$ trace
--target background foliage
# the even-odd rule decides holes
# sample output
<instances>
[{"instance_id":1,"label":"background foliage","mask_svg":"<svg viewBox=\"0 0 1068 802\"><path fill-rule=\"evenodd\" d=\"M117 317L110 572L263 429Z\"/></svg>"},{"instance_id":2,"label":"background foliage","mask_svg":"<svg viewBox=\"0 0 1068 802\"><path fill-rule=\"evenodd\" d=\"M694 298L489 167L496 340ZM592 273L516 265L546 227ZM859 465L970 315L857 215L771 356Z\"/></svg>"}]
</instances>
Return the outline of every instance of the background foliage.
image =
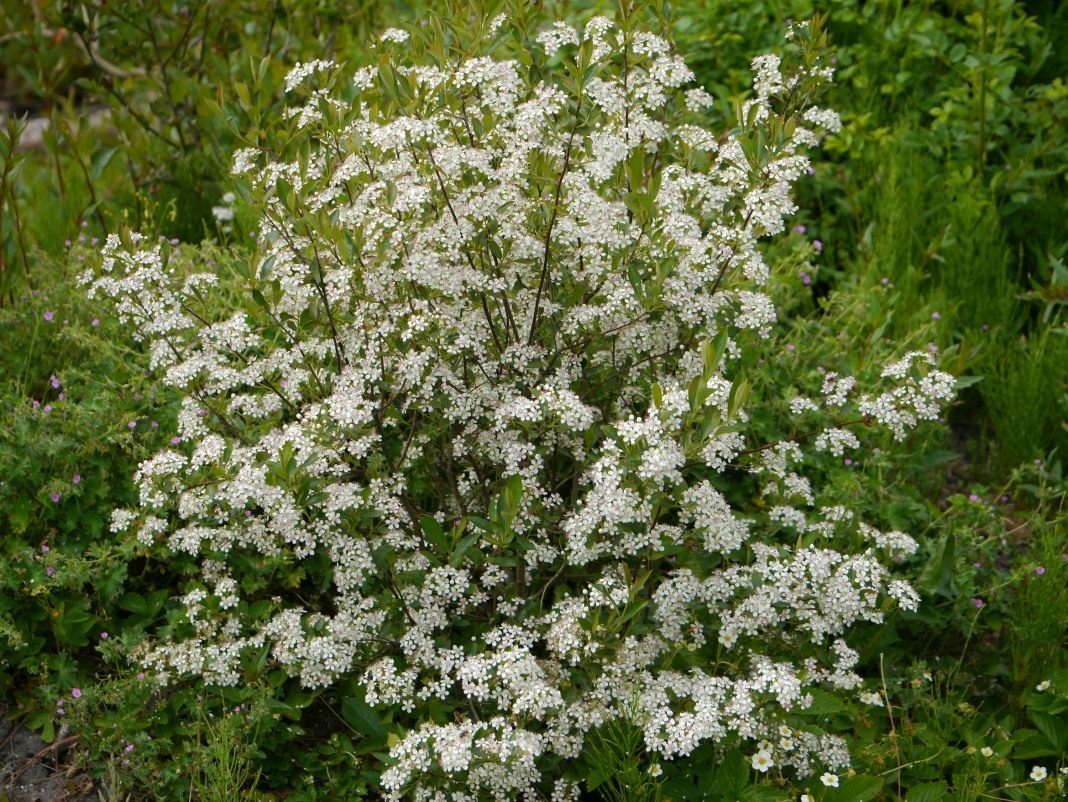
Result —
<instances>
[{"instance_id":1,"label":"background foliage","mask_svg":"<svg viewBox=\"0 0 1068 802\"><path fill-rule=\"evenodd\" d=\"M606 731L587 752L590 799L905 799L909 800L1054 799L1068 743L1068 519L1062 457L1068 441L1068 266L1067 6L1053 2L998 0L899 1L681 0L670 9L680 50L726 113L747 93L748 60L778 43L785 21L828 10L839 80L829 101L845 121L803 184L795 232L769 245L783 357L750 380L785 387L871 352L935 345L960 376L960 401L941 425L910 441L908 458L892 460L880 451L823 466L833 492L865 516L918 537L922 552L910 567L925 604L862 634L862 673L880 678L878 707L827 696L810 711L826 729L849 739L857 773L836 790L753 772L738 753L698 752L654 778L627 731ZM280 142L281 78L294 62L329 56L355 64L369 62L368 32L425 17L423 3L124 0L105 4L43 1L0 8L0 58L6 128L0 144L0 694L7 711L50 739L78 734L80 760L120 799L352 799L366 796L376 779L361 756L383 751L395 733L347 682L321 693L304 692L276 673L255 684L222 690L180 685L161 696L125 658L144 630L174 621L176 605L162 590L186 568L148 559L133 540L115 539L104 526L109 509L130 503L132 469L171 436L174 400L155 386L144 354L121 347L116 325L87 302L72 280L100 237L126 223L228 268L248 245L245 209L228 225L211 214L229 189L229 157L241 133L270 148ZM18 147L23 113L49 121L40 148ZM544 3L546 18L586 16L607 3ZM772 428L777 417L770 409L754 425ZM1029 780L1035 765L1048 769L1047 781Z\"/></svg>"}]
</instances>

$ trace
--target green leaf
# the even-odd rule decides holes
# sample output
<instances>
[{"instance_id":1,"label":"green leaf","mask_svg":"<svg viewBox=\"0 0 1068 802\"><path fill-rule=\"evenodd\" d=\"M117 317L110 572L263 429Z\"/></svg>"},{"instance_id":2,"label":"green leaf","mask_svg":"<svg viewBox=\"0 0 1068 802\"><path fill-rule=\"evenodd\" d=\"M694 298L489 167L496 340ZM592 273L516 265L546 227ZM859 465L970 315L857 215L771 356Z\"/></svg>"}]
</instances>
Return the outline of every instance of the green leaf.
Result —
<instances>
[{"instance_id":1,"label":"green leaf","mask_svg":"<svg viewBox=\"0 0 1068 802\"><path fill-rule=\"evenodd\" d=\"M749 768L743 754L737 749L733 749L725 754L723 761L716 768L714 772L716 790L726 798L740 796L749 783Z\"/></svg>"},{"instance_id":2,"label":"green leaf","mask_svg":"<svg viewBox=\"0 0 1068 802\"><path fill-rule=\"evenodd\" d=\"M917 456L913 463L919 470L926 470L955 461L960 459L960 454L953 451L942 449L932 449Z\"/></svg>"},{"instance_id":3,"label":"green leaf","mask_svg":"<svg viewBox=\"0 0 1068 802\"><path fill-rule=\"evenodd\" d=\"M644 281L639 267L636 262L631 262L628 266L628 279L634 291L634 295L639 301L643 301L645 297L645 292Z\"/></svg>"},{"instance_id":4,"label":"green leaf","mask_svg":"<svg viewBox=\"0 0 1068 802\"><path fill-rule=\"evenodd\" d=\"M983 380L983 376L977 376L965 375L956 377L955 382L955 389L959 391L960 390L971 386Z\"/></svg>"},{"instance_id":5,"label":"green leaf","mask_svg":"<svg viewBox=\"0 0 1068 802\"><path fill-rule=\"evenodd\" d=\"M840 787L824 797L827 802L866 802L875 798L879 793L883 785L883 780L878 777L859 775L843 780Z\"/></svg>"},{"instance_id":6,"label":"green leaf","mask_svg":"<svg viewBox=\"0 0 1068 802\"><path fill-rule=\"evenodd\" d=\"M642 186L644 182L644 163L645 157L644 148L640 146L632 150L626 161L626 171L629 184L631 189L636 189Z\"/></svg>"},{"instance_id":7,"label":"green leaf","mask_svg":"<svg viewBox=\"0 0 1068 802\"><path fill-rule=\"evenodd\" d=\"M357 695L345 698L341 707L342 716L349 725L358 732L377 741L384 740L388 732L375 710L366 703L361 690Z\"/></svg>"},{"instance_id":8,"label":"green leaf","mask_svg":"<svg viewBox=\"0 0 1068 802\"><path fill-rule=\"evenodd\" d=\"M732 386L728 406L729 415L733 420L744 407L750 395L751 388L747 380L743 379Z\"/></svg>"},{"instance_id":9,"label":"green leaf","mask_svg":"<svg viewBox=\"0 0 1068 802\"><path fill-rule=\"evenodd\" d=\"M920 784L909 789L906 795L906 802L940 802L944 797L948 790L947 782L941 781Z\"/></svg>"},{"instance_id":10,"label":"green leaf","mask_svg":"<svg viewBox=\"0 0 1068 802\"><path fill-rule=\"evenodd\" d=\"M704 372L706 377L711 377L717 373L719 369L719 365L726 347L727 339L727 332L724 327L717 334L713 340L702 343L702 355Z\"/></svg>"},{"instance_id":11,"label":"green leaf","mask_svg":"<svg viewBox=\"0 0 1068 802\"><path fill-rule=\"evenodd\" d=\"M591 768L587 774L585 780L586 790L593 791L613 776L613 766L606 763L601 763Z\"/></svg>"},{"instance_id":12,"label":"green leaf","mask_svg":"<svg viewBox=\"0 0 1068 802\"><path fill-rule=\"evenodd\" d=\"M148 615L148 606L143 596L136 593L125 593L118 599L118 606L122 609L140 616Z\"/></svg>"},{"instance_id":13,"label":"green leaf","mask_svg":"<svg viewBox=\"0 0 1068 802\"><path fill-rule=\"evenodd\" d=\"M1013 734L1015 745L1012 751L1012 758L1022 760L1059 755L1059 753L1047 737L1032 729L1022 729Z\"/></svg>"},{"instance_id":14,"label":"green leaf","mask_svg":"<svg viewBox=\"0 0 1068 802\"><path fill-rule=\"evenodd\" d=\"M89 613L86 602L82 600L61 602L56 609L57 614L53 621L53 631L58 641L65 645L76 646L85 646L88 642L88 633L97 623L97 618Z\"/></svg>"},{"instance_id":15,"label":"green leaf","mask_svg":"<svg viewBox=\"0 0 1068 802\"><path fill-rule=\"evenodd\" d=\"M28 527L32 517L29 498L23 497L19 497L9 503L7 511L10 524L13 532L18 533L24 532Z\"/></svg>"},{"instance_id":16,"label":"green leaf","mask_svg":"<svg viewBox=\"0 0 1068 802\"><path fill-rule=\"evenodd\" d=\"M639 223L644 224L651 220L653 215L653 201L651 196L644 192L630 191L624 197L624 202L627 209L632 212Z\"/></svg>"},{"instance_id":17,"label":"green leaf","mask_svg":"<svg viewBox=\"0 0 1068 802\"><path fill-rule=\"evenodd\" d=\"M757 786L753 791L753 797L759 802L791 802L792 796L786 792L779 789L768 786Z\"/></svg>"},{"instance_id":18,"label":"green leaf","mask_svg":"<svg viewBox=\"0 0 1068 802\"><path fill-rule=\"evenodd\" d=\"M112 147L98 150L91 157L89 172L90 176L94 182L99 181L104 171L111 160L117 152L118 148Z\"/></svg>"},{"instance_id":19,"label":"green leaf","mask_svg":"<svg viewBox=\"0 0 1068 802\"><path fill-rule=\"evenodd\" d=\"M523 494L523 489L522 478L518 475L514 475L509 477L506 481L502 496L506 504L510 517L514 517L514 515L518 510Z\"/></svg>"},{"instance_id":20,"label":"green leaf","mask_svg":"<svg viewBox=\"0 0 1068 802\"><path fill-rule=\"evenodd\" d=\"M687 777L670 777L663 785L661 789L663 802L699 802L707 798L706 794L700 791L694 783Z\"/></svg>"},{"instance_id":21,"label":"green leaf","mask_svg":"<svg viewBox=\"0 0 1068 802\"><path fill-rule=\"evenodd\" d=\"M818 689L813 689L811 693L813 700L811 705L800 712L809 715L818 715L822 716L845 712L847 708L836 696L826 691Z\"/></svg>"},{"instance_id":22,"label":"green leaf","mask_svg":"<svg viewBox=\"0 0 1068 802\"><path fill-rule=\"evenodd\" d=\"M1028 712L1030 719L1037 729L1059 750L1063 752L1068 751L1068 724L1059 717L1031 708Z\"/></svg>"},{"instance_id":23,"label":"green leaf","mask_svg":"<svg viewBox=\"0 0 1068 802\"><path fill-rule=\"evenodd\" d=\"M425 539L429 543L444 553L448 551L448 543L443 529L440 523L434 517L427 515L422 515L419 520Z\"/></svg>"},{"instance_id":24,"label":"green leaf","mask_svg":"<svg viewBox=\"0 0 1068 802\"><path fill-rule=\"evenodd\" d=\"M917 588L928 593L935 593L948 597L952 596L955 567L955 537L950 533L943 536L937 544L933 553L921 573L916 583Z\"/></svg>"},{"instance_id":25,"label":"green leaf","mask_svg":"<svg viewBox=\"0 0 1068 802\"><path fill-rule=\"evenodd\" d=\"M478 529L476 529L460 540L452 552L450 559L450 563L454 568L460 565L467 551L479 540L481 533Z\"/></svg>"}]
</instances>

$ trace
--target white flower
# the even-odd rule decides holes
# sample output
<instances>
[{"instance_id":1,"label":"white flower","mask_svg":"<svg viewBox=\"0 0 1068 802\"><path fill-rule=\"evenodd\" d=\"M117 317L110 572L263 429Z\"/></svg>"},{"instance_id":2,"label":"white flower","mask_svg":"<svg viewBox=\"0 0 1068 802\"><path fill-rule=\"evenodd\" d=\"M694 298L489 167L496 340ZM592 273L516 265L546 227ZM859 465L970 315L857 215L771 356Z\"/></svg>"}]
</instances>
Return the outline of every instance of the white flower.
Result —
<instances>
[{"instance_id":1,"label":"white flower","mask_svg":"<svg viewBox=\"0 0 1068 802\"><path fill-rule=\"evenodd\" d=\"M878 693L870 692L863 692L859 694L859 699L862 703L880 707L885 706L882 698Z\"/></svg>"},{"instance_id":2,"label":"white flower","mask_svg":"<svg viewBox=\"0 0 1068 802\"><path fill-rule=\"evenodd\" d=\"M982 756L988 758L993 756L994 752L992 748L988 746L983 746L979 751Z\"/></svg>"},{"instance_id":3,"label":"white flower","mask_svg":"<svg viewBox=\"0 0 1068 802\"><path fill-rule=\"evenodd\" d=\"M766 773L775 764L769 752L762 750L756 753L752 758L752 767L756 770L762 773Z\"/></svg>"},{"instance_id":4,"label":"white flower","mask_svg":"<svg viewBox=\"0 0 1068 802\"><path fill-rule=\"evenodd\" d=\"M406 42L411 38L408 32L402 29L394 28L390 28L382 32L380 37L380 41L402 44Z\"/></svg>"},{"instance_id":5,"label":"white flower","mask_svg":"<svg viewBox=\"0 0 1068 802\"><path fill-rule=\"evenodd\" d=\"M658 777L662 775L663 771L661 765L658 763L653 763L649 769L649 774L654 777Z\"/></svg>"},{"instance_id":6,"label":"white flower","mask_svg":"<svg viewBox=\"0 0 1068 802\"><path fill-rule=\"evenodd\" d=\"M819 777L824 786L838 788L839 786L839 779L838 775L831 773L825 773Z\"/></svg>"},{"instance_id":7,"label":"white flower","mask_svg":"<svg viewBox=\"0 0 1068 802\"><path fill-rule=\"evenodd\" d=\"M813 802L813 798L808 794L801 794L799 802Z\"/></svg>"},{"instance_id":8,"label":"white flower","mask_svg":"<svg viewBox=\"0 0 1068 802\"><path fill-rule=\"evenodd\" d=\"M220 222L224 222L232 220L234 217L234 211L231 207L225 206L214 206L212 209L212 213L216 220Z\"/></svg>"},{"instance_id":9,"label":"white flower","mask_svg":"<svg viewBox=\"0 0 1068 802\"><path fill-rule=\"evenodd\" d=\"M1045 680L1036 685L1036 690L1039 692L1043 692L1048 689L1051 685L1050 680Z\"/></svg>"},{"instance_id":10,"label":"white flower","mask_svg":"<svg viewBox=\"0 0 1068 802\"><path fill-rule=\"evenodd\" d=\"M1046 767L1036 765L1032 769L1029 775L1030 779L1035 782L1042 782L1047 778L1048 774Z\"/></svg>"}]
</instances>

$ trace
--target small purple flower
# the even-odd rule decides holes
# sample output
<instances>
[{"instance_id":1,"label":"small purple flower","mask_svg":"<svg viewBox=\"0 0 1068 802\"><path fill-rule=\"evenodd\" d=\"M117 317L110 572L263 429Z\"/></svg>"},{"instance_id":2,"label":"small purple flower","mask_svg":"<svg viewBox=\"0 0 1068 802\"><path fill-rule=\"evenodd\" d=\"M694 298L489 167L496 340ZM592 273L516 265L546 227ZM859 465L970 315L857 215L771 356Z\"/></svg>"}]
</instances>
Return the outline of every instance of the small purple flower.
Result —
<instances>
[{"instance_id":1,"label":"small purple flower","mask_svg":"<svg viewBox=\"0 0 1068 802\"><path fill-rule=\"evenodd\" d=\"M848 466L852 466L853 462L851 458L845 458L844 461L844 465Z\"/></svg>"},{"instance_id":2,"label":"small purple flower","mask_svg":"<svg viewBox=\"0 0 1068 802\"><path fill-rule=\"evenodd\" d=\"M887 277L882 277L880 283L884 286L888 286L889 284L889 278Z\"/></svg>"},{"instance_id":3,"label":"small purple flower","mask_svg":"<svg viewBox=\"0 0 1068 802\"><path fill-rule=\"evenodd\" d=\"M133 752L135 748L134 744L130 743L129 743L125 746L124 751L127 753Z\"/></svg>"},{"instance_id":4,"label":"small purple flower","mask_svg":"<svg viewBox=\"0 0 1068 802\"><path fill-rule=\"evenodd\" d=\"M46 322L52 322L54 318L54 312L51 310L47 310L43 313L43 317Z\"/></svg>"},{"instance_id":5,"label":"small purple flower","mask_svg":"<svg viewBox=\"0 0 1068 802\"><path fill-rule=\"evenodd\" d=\"M279 380L279 385L283 388L287 388L288 384L287 380L283 379Z\"/></svg>"},{"instance_id":6,"label":"small purple flower","mask_svg":"<svg viewBox=\"0 0 1068 802\"><path fill-rule=\"evenodd\" d=\"M86 243L86 238L84 234L80 234L78 237L78 242L82 244Z\"/></svg>"},{"instance_id":7,"label":"small purple flower","mask_svg":"<svg viewBox=\"0 0 1068 802\"><path fill-rule=\"evenodd\" d=\"M49 413L53 410L51 404L45 404L42 409L45 414Z\"/></svg>"},{"instance_id":8,"label":"small purple flower","mask_svg":"<svg viewBox=\"0 0 1068 802\"><path fill-rule=\"evenodd\" d=\"M50 551L50 547L46 544L41 544L40 549L41 553L45 554L49 552Z\"/></svg>"},{"instance_id":9,"label":"small purple flower","mask_svg":"<svg viewBox=\"0 0 1068 802\"><path fill-rule=\"evenodd\" d=\"M79 484L81 481L81 475L76 473L72 478L72 483L75 484Z\"/></svg>"},{"instance_id":10,"label":"small purple flower","mask_svg":"<svg viewBox=\"0 0 1068 802\"><path fill-rule=\"evenodd\" d=\"M50 498L53 503L57 503L60 501L61 495L59 492L53 492L50 496Z\"/></svg>"},{"instance_id":11,"label":"small purple flower","mask_svg":"<svg viewBox=\"0 0 1068 802\"><path fill-rule=\"evenodd\" d=\"M71 696L76 699L80 698L82 696L82 692L80 688L74 687L71 692Z\"/></svg>"},{"instance_id":12,"label":"small purple flower","mask_svg":"<svg viewBox=\"0 0 1068 802\"><path fill-rule=\"evenodd\" d=\"M973 493L969 495L969 500L973 502L975 502L979 501L979 497L977 494Z\"/></svg>"},{"instance_id":13,"label":"small purple flower","mask_svg":"<svg viewBox=\"0 0 1068 802\"><path fill-rule=\"evenodd\" d=\"M64 246L69 249L72 245L72 241L70 239L66 239L64 243Z\"/></svg>"},{"instance_id":14,"label":"small purple flower","mask_svg":"<svg viewBox=\"0 0 1068 802\"><path fill-rule=\"evenodd\" d=\"M98 327L101 321L97 318L95 318L91 321L91 325L94 327Z\"/></svg>"},{"instance_id":15,"label":"small purple flower","mask_svg":"<svg viewBox=\"0 0 1068 802\"><path fill-rule=\"evenodd\" d=\"M936 311L931 313L931 317L932 319L937 321L941 319L941 314Z\"/></svg>"},{"instance_id":16,"label":"small purple flower","mask_svg":"<svg viewBox=\"0 0 1068 802\"><path fill-rule=\"evenodd\" d=\"M52 373L49 380L51 385L53 389L59 389L61 385L60 380Z\"/></svg>"},{"instance_id":17,"label":"small purple flower","mask_svg":"<svg viewBox=\"0 0 1068 802\"><path fill-rule=\"evenodd\" d=\"M806 226L802 224L798 224L793 227L793 233L800 235L804 235L807 230Z\"/></svg>"},{"instance_id":18,"label":"small purple flower","mask_svg":"<svg viewBox=\"0 0 1068 802\"><path fill-rule=\"evenodd\" d=\"M150 424L151 429L156 430L154 429L158 429L159 425L158 421L152 420Z\"/></svg>"},{"instance_id":19,"label":"small purple flower","mask_svg":"<svg viewBox=\"0 0 1068 802\"><path fill-rule=\"evenodd\" d=\"M100 638L103 640L107 640L109 637L109 633L106 631L102 631L100 634Z\"/></svg>"},{"instance_id":20,"label":"small purple flower","mask_svg":"<svg viewBox=\"0 0 1068 802\"><path fill-rule=\"evenodd\" d=\"M32 403L32 407L34 410L39 409L41 405L39 401L33 398Z\"/></svg>"},{"instance_id":21,"label":"small purple flower","mask_svg":"<svg viewBox=\"0 0 1068 802\"><path fill-rule=\"evenodd\" d=\"M50 576L54 574L55 569L51 566L47 566L46 569L46 574Z\"/></svg>"},{"instance_id":22,"label":"small purple flower","mask_svg":"<svg viewBox=\"0 0 1068 802\"><path fill-rule=\"evenodd\" d=\"M57 396L57 400L61 401L65 401L66 399L66 393L61 391Z\"/></svg>"},{"instance_id":23,"label":"small purple flower","mask_svg":"<svg viewBox=\"0 0 1068 802\"><path fill-rule=\"evenodd\" d=\"M206 417L208 414L208 410L205 408L199 408L197 411L197 415L200 417Z\"/></svg>"},{"instance_id":24,"label":"small purple flower","mask_svg":"<svg viewBox=\"0 0 1068 802\"><path fill-rule=\"evenodd\" d=\"M823 244L821 240L815 239L812 244L814 249L817 253L821 253L823 249Z\"/></svg>"},{"instance_id":25,"label":"small purple flower","mask_svg":"<svg viewBox=\"0 0 1068 802\"><path fill-rule=\"evenodd\" d=\"M969 602L977 609L982 609L985 605L984 599L977 597L972 597Z\"/></svg>"},{"instance_id":26,"label":"small purple flower","mask_svg":"<svg viewBox=\"0 0 1068 802\"><path fill-rule=\"evenodd\" d=\"M80 227L84 229L85 228L87 228L88 224L87 220L82 220L80 223Z\"/></svg>"},{"instance_id":27,"label":"small purple flower","mask_svg":"<svg viewBox=\"0 0 1068 802\"><path fill-rule=\"evenodd\" d=\"M973 563L973 567L978 570L982 569L983 567L983 563L979 561L977 561Z\"/></svg>"},{"instance_id":28,"label":"small purple flower","mask_svg":"<svg viewBox=\"0 0 1068 802\"><path fill-rule=\"evenodd\" d=\"M171 438L170 443L175 446L180 444L182 442L182 438L179 436L175 436Z\"/></svg>"},{"instance_id":29,"label":"small purple flower","mask_svg":"<svg viewBox=\"0 0 1068 802\"><path fill-rule=\"evenodd\" d=\"M793 343L789 343L785 346L787 351L792 352L796 350L796 346Z\"/></svg>"},{"instance_id":30,"label":"small purple flower","mask_svg":"<svg viewBox=\"0 0 1068 802\"><path fill-rule=\"evenodd\" d=\"M800 275L800 279L803 285L807 286L811 284L811 279L810 275L806 272L802 272Z\"/></svg>"},{"instance_id":31,"label":"small purple flower","mask_svg":"<svg viewBox=\"0 0 1068 802\"><path fill-rule=\"evenodd\" d=\"M253 513L251 510L246 509L245 511L244 509L244 516L247 517L252 517Z\"/></svg>"},{"instance_id":32,"label":"small purple flower","mask_svg":"<svg viewBox=\"0 0 1068 802\"><path fill-rule=\"evenodd\" d=\"M178 246L180 241L176 238L172 238L169 243L173 246Z\"/></svg>"},{"instance_id":33,"label":"small purple flower","mask_svg":"<svg viewBox=\"0 0 1068 802\"><path fill-rule=\"evenodd\" d=\"M93 237L91 240L91 245L96 245L99 243L99 239L97 237Z\"/></svg>"},{"instance_id":34,"label":"small purple flower","mask_svg":"<svg viewBox=\"0 0 1068 802\"><path fill-rule=\"evenodd\" d=\"M145 678L144 672L139 672L137 675L137 679L142 682Z\"/></svg>"},{"instance_id":35,"label":"small purple flower","mask_svg":"<svg viewBox=\"0 0 1068 802\"><path fill-rule=\"evenodd\" d=\"M1046 568L1043 566L1039 566L1035 568L1035 573L1039 576L1043 576L1046 572Z\"/></svg>"},{"instance_id":36,"label":"small purple flower","mask_svg":"<svg viewBox=\"0 0 1068 802\"><path fill-rule=\"evenodd\" d=\"M136 420L132 420L127 423L128 428L132 430L136 428L137 424Z\"/></svg>"}]
</instances>

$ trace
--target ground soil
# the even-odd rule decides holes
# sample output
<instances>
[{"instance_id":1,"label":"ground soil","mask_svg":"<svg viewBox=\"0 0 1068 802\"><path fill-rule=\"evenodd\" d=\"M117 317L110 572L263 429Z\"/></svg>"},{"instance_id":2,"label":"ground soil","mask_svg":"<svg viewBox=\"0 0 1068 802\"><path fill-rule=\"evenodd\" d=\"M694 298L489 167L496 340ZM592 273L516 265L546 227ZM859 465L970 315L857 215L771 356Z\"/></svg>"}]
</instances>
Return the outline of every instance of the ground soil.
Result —
<instances>
[{"instance_id":1,"label":"ground soil","mask_svg":"<svg viewBox=\"0 0 1068 802\"><path fill-rule=\"evenodd\" d=\"M45 744L37 734L4 717L0 710L0 802L99 802L100 798L91 779L73 768L70 761L71 741L61 737L52 744Z\"/></svg>"}]
</instances>

